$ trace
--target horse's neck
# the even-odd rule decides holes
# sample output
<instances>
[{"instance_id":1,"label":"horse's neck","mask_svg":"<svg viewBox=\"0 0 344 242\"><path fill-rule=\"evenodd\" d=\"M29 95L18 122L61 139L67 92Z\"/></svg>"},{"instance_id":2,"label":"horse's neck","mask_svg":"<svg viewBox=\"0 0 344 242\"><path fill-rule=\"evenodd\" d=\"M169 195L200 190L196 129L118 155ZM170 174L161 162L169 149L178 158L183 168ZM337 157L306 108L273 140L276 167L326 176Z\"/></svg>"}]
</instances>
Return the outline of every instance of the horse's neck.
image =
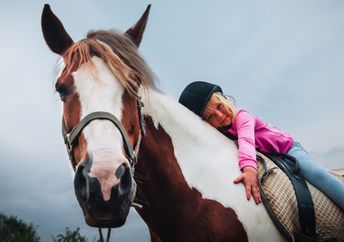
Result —
<instances>
[{"instance_id":1,"label":"horse's neck","mask_svg":"<svg viewBox=\"0 0 344 242\"><path fill-rule=\"evenodd\" d=\"M151 118L145 118L146 126L146 134L141 145L138 158L139 160L135 173L135 178L138 184L138 194L137 192L138 203L143 203L143 210L138 212L143 216L147 223L153 227L156 225L161 224L165 226L169 223L173 221L173 215L183 216L183 206L186 206L185 200L187 199L196 201L196 197L192 198L191 189L187 184L175 158L173 152L173 148L171 140L165 131L160 127L156 129ZM170 217L170 221L163 221L165 216ZM167 226L171 229L172 223Z\"/></svg>"},{"instance_id":2,"label":"horse's neck","mask_svg":"<svg viewBox=\"0 0 344 242\"><path fill-rule=\"evenodd\" d=\"M152 129L161 130L166 134L167 138L172 144L172 149L169 150L175 158L175 160L180 168L185 179L189 187L199 188L204 185L199 183L208 179L212 179L216 174L218 181L227 177L239 175L237 149L234 143L208 124L204 122L197 116L169 97L156 91L152 90L143 96L145 107L142 113L151 119L152 125ZM156 137L155 142L162 144L162 140ZM204 187L211 187L209 184Z\"/></svg>"},{"instance_id":3,"label":"horse's neck","mask_svg":"<svg viewBox=\"0 0 344 242\"><path fill-rule=\"evenodd\" d=\"M143 204L143 208L138 211L149 227L151 232L158 236L161 241L208 241L210 233L215 241L228 241L228 237L239 239L234 241L246 241L247 237L243 226L232 209L226 208L218 202L207 199L196 189L189 186L177 161L175 156L171 138L160 125L157 130L151 118L146 118L146 135L141 146L135 178L138 184L137 202ZM202 228L203 234L195 235Z\"/></svg>"},{"instance_id":4,"label":"horse's neck","mask_svg":"<svg viewBox=\"0 0 344 242\"><path fill-rule=\"evenodd\" d=\"M222 135L177 103L164 95L157 92L153 92L146 96L144 113L146 117L146 135L143 140L139 154L139 161L136 172L136 179L138 183L138 202L143 204L144 208L139 212L151 229L162 237L167 236L172 240L179 241L189 232L191 237L195 231L190 230L190 225L195 223L195 218L203 219L201 213L211 210L212 215L217 214L217 221L222 226L216 225L216 228L222 229L230 225L235 227L241 237L244 230L233 211L229 208L225 208L223 203L207 199L204 193L204 187L208 187L212 194L217 191L210 182L215 177L222 176L217 172L224 169L213 169L219 166L218 161L221 156L231 157L227 154L223 154L218 146L226 144L228 152L232 151L234 160L236 156L236 151ZM224 173L228 174L231 170L229 166ZM212 142L208 140L217 135ZM171 239L171 230L175 237ZM223 237L223 232L218 234ZM210 174L211 178L207 179Z\"/></svg>"}]
</instances>

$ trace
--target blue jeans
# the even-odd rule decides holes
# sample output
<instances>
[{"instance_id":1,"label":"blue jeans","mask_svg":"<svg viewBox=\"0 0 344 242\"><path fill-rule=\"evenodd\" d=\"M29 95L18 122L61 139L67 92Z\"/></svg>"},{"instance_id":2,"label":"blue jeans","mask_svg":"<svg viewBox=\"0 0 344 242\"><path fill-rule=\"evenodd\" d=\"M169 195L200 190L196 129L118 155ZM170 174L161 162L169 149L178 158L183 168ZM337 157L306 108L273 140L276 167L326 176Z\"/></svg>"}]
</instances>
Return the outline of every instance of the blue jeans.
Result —
<instances>
[{"instance_id":1,"label":"blue jeans","mask_svg":"<svg viewBox=\"0 0 344 242\"><path fill-rule=\"evenodd\" d=\"M331 175L324 169L319 166L307 152L298 142L294 142L293 146L291 148L288 152L288 154L296 158L298 162L300 169L300 174L311 184L322 192L332 201L340 208L344 211L344 183L335 177Z\"/></svg>"}]
</instances>

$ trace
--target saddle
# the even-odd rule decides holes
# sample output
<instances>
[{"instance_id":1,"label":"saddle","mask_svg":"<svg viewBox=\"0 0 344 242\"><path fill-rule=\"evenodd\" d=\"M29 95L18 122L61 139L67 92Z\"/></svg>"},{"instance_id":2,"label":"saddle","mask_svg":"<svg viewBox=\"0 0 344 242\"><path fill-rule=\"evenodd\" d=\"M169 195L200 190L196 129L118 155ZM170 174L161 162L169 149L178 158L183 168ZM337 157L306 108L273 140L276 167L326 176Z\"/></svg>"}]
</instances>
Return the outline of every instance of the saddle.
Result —
<instances>
[{"instance_id":1,"label":"saddle","mask_svg":"<svg viewBox=\"0 0 344 242\"><path fill-rule=\"evenodd\" d=\"M264 154L257 152L258 174L260 190L263 203L270 216L276 225L289 241L298 242L344 242L344 212L340 209L329 199L321 192L302 178L297 171L297 162L287 155L275 154ZM337 177L344 182L344 177L336 174L331 174Z\"/></svg>"}]
</instances>

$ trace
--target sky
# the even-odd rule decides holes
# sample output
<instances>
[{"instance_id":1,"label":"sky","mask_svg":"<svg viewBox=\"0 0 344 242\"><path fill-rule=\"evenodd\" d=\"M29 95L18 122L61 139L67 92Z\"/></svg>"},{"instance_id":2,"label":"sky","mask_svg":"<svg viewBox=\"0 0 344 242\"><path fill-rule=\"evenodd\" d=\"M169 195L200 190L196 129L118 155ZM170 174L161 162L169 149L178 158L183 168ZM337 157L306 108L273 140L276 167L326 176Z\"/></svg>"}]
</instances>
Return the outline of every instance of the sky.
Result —
<instances>
[{"instance_id":1,"label":"sky","mask_svg":"<svg viewBox=\"0 0 344 242\"><path fill-rule=\"evenodd\" d=\"M344 2L339 0L269 1L202 0L148 1L144 0L128 1L123 0L109 1L69 1L65 0L53 1L2 1L0 3L0 27L1 31L0 46L0 85L0 212L17 216L25 221L35 224L43 241L51 241L51 234L63 233L66 226L72 228L81 227L81 233L91 238L97 236L96 230L86 226L79 206L74 195L73 184L73 175L61 134L61 104L58 96L54 91L55 69L57 57L46 45L41 33L40 18L44 3L50 3L52 9L75 41L83 38L90 29L116 29L124 32L136 22L148 4L152 4L151 12L142 43L140 47L140 52L156 75L160 89L177 100L184 87L192 81L203 80L219 84L225 92L235 98L237 106L246 109L269 123L293 134L322 166L328 169L344 168L344 67ZM149 241L148 229L133 209L125 226L112 232L113 239L117 241Z\"/></svg>"}]
</instances>

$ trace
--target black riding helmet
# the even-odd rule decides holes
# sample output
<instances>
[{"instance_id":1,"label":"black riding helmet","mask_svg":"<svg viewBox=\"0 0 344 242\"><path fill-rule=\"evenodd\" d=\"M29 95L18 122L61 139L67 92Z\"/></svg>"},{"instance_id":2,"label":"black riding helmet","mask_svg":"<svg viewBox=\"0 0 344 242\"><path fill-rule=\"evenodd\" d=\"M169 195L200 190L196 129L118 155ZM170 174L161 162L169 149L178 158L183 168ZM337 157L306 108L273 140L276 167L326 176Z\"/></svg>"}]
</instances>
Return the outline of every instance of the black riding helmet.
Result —
<instances>
[{"instance_id":1,"label":"black riding helmet","mask_svg":"<svg viewBox=\"0 0 344 242\"><path fill-rule=\"evenodd\" d=\"M186 87L181 94L179 99L179 103L180 103L196 114L201 117L206 106L209 100L213 93L218 92L223 93L221 87L217 85L210 83L202 81L196 81L191 83L187 86Z\"/></svg>"}]
</instances>

